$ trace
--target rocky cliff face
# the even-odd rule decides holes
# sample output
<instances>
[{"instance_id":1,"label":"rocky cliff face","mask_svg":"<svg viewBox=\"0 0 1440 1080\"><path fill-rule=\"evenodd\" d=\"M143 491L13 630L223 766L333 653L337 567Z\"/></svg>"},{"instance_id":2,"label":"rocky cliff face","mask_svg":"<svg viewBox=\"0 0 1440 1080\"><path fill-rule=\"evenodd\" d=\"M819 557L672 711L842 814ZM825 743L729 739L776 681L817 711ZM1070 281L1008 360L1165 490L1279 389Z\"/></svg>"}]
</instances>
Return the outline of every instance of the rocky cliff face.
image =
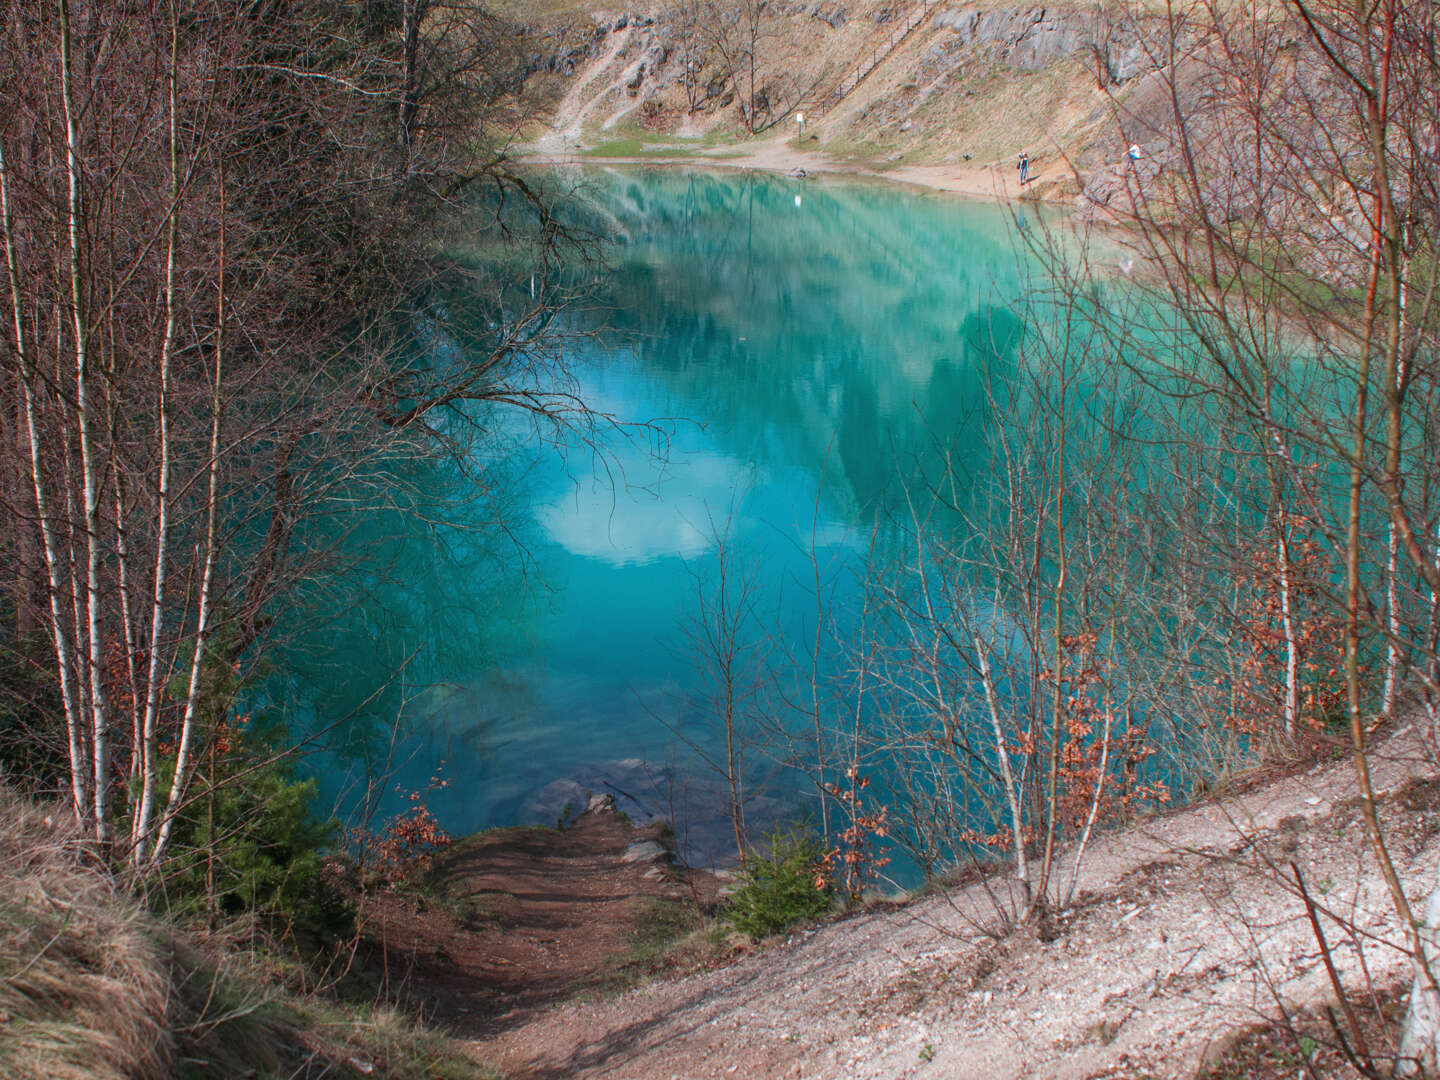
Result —
<instances>
[{"instance_id":1,"label":"rocky cliff face","mask_svg":"<svg viewBox=\"0 0 1440 1080\"><path fill-rule=\"evenodd\" d=\"M966 8L939 11L934 18L934 25L954 32L960 45L998 46L1004 62L1024 71L1040 71L1059 61L1081 56L1085 62L1098 61L1108 81L1118 85L1154 67L1136 31L1130 26L1118 25L1107 12L1056 11L1047 8L993 9Z\"/></svg>"},{"instance_id":2,"label":"rocky cliff face","mask_svg":"<svg viewBox=\"0 0 1440 1080\"><path fill-rule=\"evenodd\" d=\"M537 33L529 67L539 82L549 81L553 103L550 143L571 147L624 137L697 136L715 128L740 133L749 103L759 112L757 128L794 132L788 121L796 109L806 114L806 138L817 148L882 164L893 161L1013 165L1014 153L1025 148L1037 165L1063 148L1067 161L1088 173L1103 172L1124 157L1115 122L1116 102L1149 98L1142 90L1156 75L1154 42L1164 27L1098 6L1041 7L930 4L918 21L916 3L893 0L764 0L755 71L727 75L716 59L694 5L668 4L643 12L596 12L572 18L564 32ZM1159 116L1138 122L1136 138L1163 125ZM852 76L878 55L880 59L857 86Z\"/></svg>"}]
</instances>

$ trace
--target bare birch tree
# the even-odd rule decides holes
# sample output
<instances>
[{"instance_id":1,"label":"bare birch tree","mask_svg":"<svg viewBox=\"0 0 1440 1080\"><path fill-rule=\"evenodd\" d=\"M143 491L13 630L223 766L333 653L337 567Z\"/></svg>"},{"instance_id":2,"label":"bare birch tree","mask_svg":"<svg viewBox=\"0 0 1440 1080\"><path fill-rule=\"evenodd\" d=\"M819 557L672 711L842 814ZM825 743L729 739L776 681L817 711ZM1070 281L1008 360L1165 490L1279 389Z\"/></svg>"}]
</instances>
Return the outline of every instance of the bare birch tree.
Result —
<instances>
[{"instance_id":1,"label":"bare birch tree","mask_svg":"<svg viewBox=\"0 0 1440 1080\"><path fill-rule=\"evenodd\" d=\"M1435 13L1427 6L1388 2L1363 6L1294 0L1280 8L1238 11L1217 4L1170 5L1148 44L1157 69L1153 91L1113 103L1121 143L1140 142L1145 154L1125 172L1110 211L1128 225L1144 282L1174 330L1162 343L1131 326L1113 328L1146 378L1171 377L1176 394L1214 397L1260 449L1268 476L1281 620L1286 641L1284 725L1293 732L1305 711L1297 706L1296 567L1292 522L1306 520L1325 570L1315 575L1341 631L1343 661L1333 665L1367 834L1417 968L1401 1069L1436 1072L1435 980L1429 951L1380 827L1370 776L1370 740L1376 725L1395 718L1405 684L1434 699L1433 645L1426 637L1438 588L1434 456L1429 445L1437 336L1437 79Z\"/></svg>"},{"instance_id":2,"label":"bare birch tree","mask_svg":"<svg viewBox=\"0 0 1440 1080\"><path fill-rule=\"evenodd\" d=\"M23 464L0 495L10 515L5 547L31 554L11 589L26 620L45 628L72 807L102 852L144 877L160 871L201 761L243 669L257 664L278 598L328 557L291 543L303 515L377 495L366 470L385 455L446 453L439 416L477 418L476 403L507 403L562 429L588 417L546 341L555 296L547 289L470 337L452 334L451 363L412 362L435 325L423 318L426 284L436 282L434 198L417 195L415 181L450 194L480 179L489 187L487 228L502 244L530 243L541 279L570 233L550 215L546 196L507 168L493 148L476 154L482 110L511 78L500 57L486 68L493 23L437 4L405 4L409 45L401 48L351 12L298 3L261 11L249 5L66 0L10 5L0 26L0 236L5 250L3 368L8 442L23 449ZM474 92L477 108L462 117L459 100Z\"/></svg>"}]
</instances>

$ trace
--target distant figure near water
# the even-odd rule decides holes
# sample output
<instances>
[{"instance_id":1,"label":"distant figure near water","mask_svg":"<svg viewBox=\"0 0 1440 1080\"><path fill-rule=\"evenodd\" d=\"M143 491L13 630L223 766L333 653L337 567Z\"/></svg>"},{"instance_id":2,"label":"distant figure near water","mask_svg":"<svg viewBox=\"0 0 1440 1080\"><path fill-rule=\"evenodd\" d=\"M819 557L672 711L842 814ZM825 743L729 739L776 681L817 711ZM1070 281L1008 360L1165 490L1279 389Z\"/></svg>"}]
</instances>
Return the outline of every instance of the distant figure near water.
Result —
<instances>
[{"instance_id":1,"label":"distant figure near water","mask_svg":"<svg viewBox=\"0 0 1440 1080\"><path fill-rule=\"evenodd\" d=\"M1024 186L1028 183L1030 164L1027 152L1022 151L1019 155L1018 163L1017 167L1019 171L1019 185Z\"/></svg>"}]
</instances>

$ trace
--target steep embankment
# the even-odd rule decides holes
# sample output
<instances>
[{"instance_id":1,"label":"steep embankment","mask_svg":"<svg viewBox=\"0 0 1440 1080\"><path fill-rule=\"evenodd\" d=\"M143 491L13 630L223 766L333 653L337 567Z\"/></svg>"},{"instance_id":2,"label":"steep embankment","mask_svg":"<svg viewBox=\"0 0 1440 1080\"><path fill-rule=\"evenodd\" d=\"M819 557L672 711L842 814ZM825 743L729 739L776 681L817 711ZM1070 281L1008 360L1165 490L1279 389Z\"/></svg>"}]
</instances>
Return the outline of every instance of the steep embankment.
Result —
<instances>
[{"instance_id":1,"label":"steep embankment","mask_svg":"<svg viewBox=\"0 0 1440 1080\"><path fill-rule=\"evenodd\" d=\"M1315 1038L1318 1075L1345 1076L1328 1024L1306 1028L1299 1014L1334 998L1291 868L1300 868L1320 910L1335 967L1365 1016L1371 989L1394 1009L1408 978L1401 933L1363 836L1349 764L1334 761L1293 776L1109 834L1093 845L1080 870L1076 900L1042 933L1001 934L1005 884L985 882L801 933L721 971L655 983L609 1002L577 1002L543 1014L481 1043L481 1052L521 1078L624 1077L628 1080L727 1077L885 1078L1181 1076L1207 1075L1242 1031L1288 1012L1306 1038ZM1406 882L1430 883L1440 851L1440 795L1420 732L1411 729L1392 737L1373 760L1392 852ZM1294 1077L1297 1042L1284 1039L1278 1058ZM1060 862L1068 875L1073 851Z\"/></svg>"},{"instance_id":2,"label":"steep embankment","mask_svg":"<svg viewBox=\"0 0 1440 1080\"><path fill-rule=\"evenodd\" d=\"M769 3L755 48L759 60L754 77L723 78L693 5L665 5L633 13L561 7L534 27L529 94L544 105L545 122L535 128L532 150L547 159L588 152L761 167L877 171L899 180L986 195L1015 187L1015 155L1027 150L1039 181L1029 189L1039 198L1074 198L1086 183L1117 178L1126 139L1145 141L1161 129L1166 100L1156 64L1163 26L1091 6L1025 7L861 0L854 3ZM757 134L743 130L752 101ZM794 117L807 116L802 140ZM694 57L711 57L697 74Z\"/></svg>"}]
</instances>

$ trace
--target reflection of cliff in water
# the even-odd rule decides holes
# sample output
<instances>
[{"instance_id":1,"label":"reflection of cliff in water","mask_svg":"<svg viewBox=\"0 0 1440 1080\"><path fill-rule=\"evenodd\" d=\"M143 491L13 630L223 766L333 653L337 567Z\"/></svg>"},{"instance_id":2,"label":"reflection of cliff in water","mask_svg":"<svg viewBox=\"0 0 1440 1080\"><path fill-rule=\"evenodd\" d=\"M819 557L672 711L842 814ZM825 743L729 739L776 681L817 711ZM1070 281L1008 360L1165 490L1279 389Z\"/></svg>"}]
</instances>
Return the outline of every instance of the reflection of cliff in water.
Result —
<instances>
[{"instance_id":1,"label":"reflection of cliff in water","mask_svg":"<svg viewBox=\"0 0 1440 1080\"><path fill-rule=\"evenodd\" d=\"M643 366L666 379L682 399L705 402L704 419L730 452L761 465L778 460L818 473L826 463L826 500L843 515L873 506L895 477L950 443L980 406L980 380L1006 366L1019 344L1020 323L1006 302L1018 292L1020 274L1008 210L902 193L878 186L805 182L776 177L692 175L653 170L608 176L587 189L620 231L604 302L606 325L631 335Z\"/></svg>"}]
</instances>

